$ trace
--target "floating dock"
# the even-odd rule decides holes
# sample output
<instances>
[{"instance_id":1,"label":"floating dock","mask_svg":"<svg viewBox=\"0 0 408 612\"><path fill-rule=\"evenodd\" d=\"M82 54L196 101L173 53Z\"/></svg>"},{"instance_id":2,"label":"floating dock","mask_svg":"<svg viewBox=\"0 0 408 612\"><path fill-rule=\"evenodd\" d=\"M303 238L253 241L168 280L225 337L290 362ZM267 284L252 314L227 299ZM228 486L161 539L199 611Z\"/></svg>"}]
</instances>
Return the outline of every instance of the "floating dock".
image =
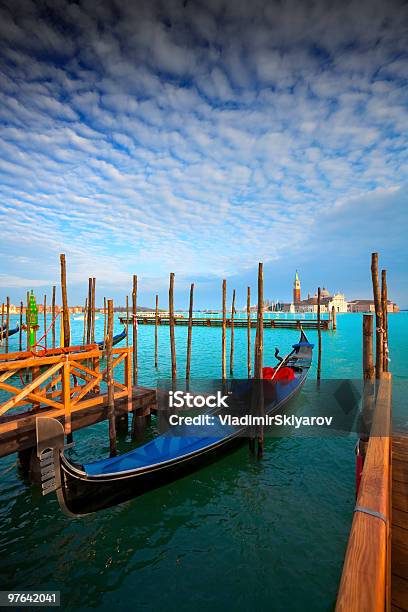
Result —
<instances>
[{"instance_id":1,"label":"floating dock","mask_svg":"<svg viewBox=\"0 0 408 612\"><path fill-rule=\"evenodd\" d=\"M277 329L281 328L288 329L318 329L319 323L318 319L267 319L263 318L263 327ZM223 323L222 318L192 317L192 326L211 327L222 327ZM138 324L143 325L156 325L156 317L138 316L136 316ZM234 328L248 328L248 323L247 319L234 318L233 323ZM189 326L189 321L188 317L178 317L174 319L174 326ZM320 319L320 329L326 331L332 328L330 319ZM157 325L170 325L170 317L159 316L157 319ZM119 319L122 324L131 324L133 320L132 317L120 316ZM256 318L250 320L250 326L255 329L257 325ZM231 318L226 318L226 326L231 328Z\"/></svg>"}]
</instances>

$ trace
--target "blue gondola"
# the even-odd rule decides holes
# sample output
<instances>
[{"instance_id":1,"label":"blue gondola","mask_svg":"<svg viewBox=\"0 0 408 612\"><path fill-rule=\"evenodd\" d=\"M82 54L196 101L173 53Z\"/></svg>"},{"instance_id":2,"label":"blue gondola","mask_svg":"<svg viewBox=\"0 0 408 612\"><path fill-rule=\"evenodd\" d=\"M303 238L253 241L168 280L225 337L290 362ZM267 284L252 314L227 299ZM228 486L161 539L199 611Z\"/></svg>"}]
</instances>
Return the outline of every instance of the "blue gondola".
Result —
<instances>
[{"instance_id":1,"label":"blue gondola","mask_svg":"<svg viewBox=\"0 0 408 612\"><path fill-rule=\"evenodd\" d=\"M2 330L0 330L0 339L6 338L7 336L10 337L14 335L19 332L19 325L11 330L10 328L7 335L6 325L4 325Z\"/></svg>"},{"instance_id":2,"label":"blue gondola","mask_svg":"<svg viewBox=\"0 0 408 612\"><path fill-rule=\"evenodd\" d=\"M121 333L113 337L113 346L117 345L119 343L126 338L127 332L125 327ZM104 341L102 341L97 343L100 350L105 349L105 345Z\"/></svg>"},{"instance_id":3,"label":"blue gondola","mask_svg":"<svg viewBox=\"0 0 408 612\"><path fill-rule=\"evenodd\" d=\"M43 459L46 473L43 484L43 492L56 490L61 507L70 514L85 514L123 502L172 481L213 461L233 447L243 442L248 434L248 428L242 426L222 425L208 425L208 429L184 425L178 425L171 428L166 433L123 455L80 465L73 462L64 455L64 432L61 424L54 419L39 417L37 421L37 453ZM262 381L265 391L265 414L269 415L281 410L297 393L302 387L311 365L313 348L302 331L300 339L286 358L277 365L276 372L283 366L292 372L290 383L278 380ZM241 385L243 395L248 392L248 382Z\"/></svg>"}]
</instances>

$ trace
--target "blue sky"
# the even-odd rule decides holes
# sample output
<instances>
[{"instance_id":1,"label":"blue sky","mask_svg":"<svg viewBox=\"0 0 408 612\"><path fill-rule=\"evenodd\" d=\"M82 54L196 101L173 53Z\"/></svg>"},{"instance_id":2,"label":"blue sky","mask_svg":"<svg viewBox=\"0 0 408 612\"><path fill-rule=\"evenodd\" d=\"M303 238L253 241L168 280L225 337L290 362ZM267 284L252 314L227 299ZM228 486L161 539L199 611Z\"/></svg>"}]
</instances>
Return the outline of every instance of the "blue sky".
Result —
<instances>
[{"instance_id":1,"label":"blue sky","mask_svg":"<svg viewBox=\"0 0 408 612\"><path fill-rule=\"evenodd\" d=\"M98 302L105 295L123 304L134 272L139 276L140 302L150 306L157 291L166 304L169 271L176 272L176 307L186 305L189 283L195 281L197 307L220 306L222 278L227 278L229 290L236 287L238 305L244 305L247 284L255 290L257 261L265 262L265 295L272 299L290 300L294 271L299 270L304 294L320 285L345 292L348 298L370 297L370 252L378 249L382 265L388 269L391 298L408 307L407 258L407 6L400 2L313 2L169 1L122 2L8 1L0 9L0 257L0 299L9 294L15 302L31 287L41 296L59 279L59 252L67 253L70 303L83 303L89 275L97 276Z\"/></svg>"}]
</instances>

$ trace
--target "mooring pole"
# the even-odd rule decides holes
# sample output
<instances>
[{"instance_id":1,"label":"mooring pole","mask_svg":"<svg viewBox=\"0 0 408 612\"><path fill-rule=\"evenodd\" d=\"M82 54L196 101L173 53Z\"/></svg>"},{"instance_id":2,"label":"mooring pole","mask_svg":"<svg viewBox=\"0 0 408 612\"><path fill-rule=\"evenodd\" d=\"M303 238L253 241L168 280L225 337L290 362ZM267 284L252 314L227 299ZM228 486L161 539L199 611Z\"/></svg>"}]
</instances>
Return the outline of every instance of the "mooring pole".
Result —
<instances>
[{"instance_id":1,"label":"mooring pole","mask_svg":"<svg viewBox=\"0 0 408 612\"><path fill-rule=\"evenodd\" d=\"M64 347L70 347L70 324L69 315L67 294L66 275L66 263L65 254L60 254L61 274L61 281L62 301L63 315L64 337Z\"/></svg>"},{"instance_id":2,"label":"mooring pole","mask_svg":"<svg viewBox=\"0 0 408 612\"><path fill-rule=\"evenodd\" d=\"M103 333L104 343L106 342L107 324L107 301L105 296L104 298L104 331Z\"/></svg>"},{"instance_id":3,"label":"mooring pole","mask_svg":"<svg viewBox=\"0 0 408 612\"><path fill-rule=\"evenodd\" d=\"M234 288L233 293L231 311L231 317L230 328L231 326L230 335L230 376L233 376L234 362L234 325L235 303L235 290Z\"/></svg>"},{"instance_id":4,"label":"mooring pole","mask_svg":"<svg viewBox=\"0 0 408 612\"><path fill-rule=\"evenodd\" d=\"M169 298L169 315L170 337L171 358L172 380L173 384L176 380L177 373L176 370L176 357L175 336L175 332L174 328L175 324L174 317L174 273L170 273Z\"/></svg>"},{"instance_id":5,"label":"mooring pole","mask_svg":"<svg viewBox=\"0 0 408 612\"><path fill-rule=\"evenodd\" d=\"M383 316L381 300L381 296L378 273L378 253L372 253L371 263L371 267L373 290L374 302L376 318L376 378L379 379L382 377L383 367Z\"/></svg>"},{"instance_id":6,"label":"mooring pole","mask_svg":"<svg viewBox=\"0 0 408 612\"><path fill-rule=\"evenodd\" d=\"M47 329L47 297L45 293L44 295L44 307L43 305L44 311L43 315L44 317L44 346L46 350L47 348L47 333L46 335Z\"/></svg>"},{"instance_id":7,"label":"mooring pole","mask_svg":"<svg viewBox=\"0 0 408 612\"><path fill-rule=\"evenodd\" d=\"M9 296L7 296L6 301L6 343L5 348L7 354L9 351L9 336L10 316L10 300Z\"/></svg>"},{"instance_id":8,"label":"mooring pole","mask_svg":"<svg viewBox=\"0 0 408 612\"><path fill-rule=\"evenodd\" d=\"M96 279L94 276L92 279L92 299L91 320L91 343L95 343L95 331L96 309Z\"/></svg>"},{"instance_id":9,"label":"mooring pole","mask_svg":"<svg viewBox=\"0 0 408 612\"><path fill-rule=\"evenodd\" d=\"M136 385L138 378L138 333L137 310L137 275L133 275L132 300L132 321L133 343L132 347L133 365L133 384Z\"/></svg>"},{"instance_id":10,"label":"mooring pole","mask_svg":"<svg viewBox=\"0 0 408 612\"><path fill-rule=\"evenodd\" d=\"M375 377L375 370L373 360L373 316L369 314L364 314L363 317L363 379L366 381L373 381Z\"/></svg>"},{"instance_id":11,"label":"mooring pole","mask_svg":"<svg viewBox=\"0 0 408 612\"><path fill-rule=\"evenodd\" d=\"M56 329L55 331L56 322L55 318L56 314L56 286L54 285L52 289L52 309L51 307L52 315L52 322L53 320L52 329L52 348L55 348L56 344Z\"/></svg>"},{"instance_id":12,"label":"mooring pole","mask_svg":"<svg viewBox=\"0 0 408 612\"><path fill-rule=\"evenodd\" d=\"M87 327L86 325L88 309L88 298L85 298L84 313L83 333L83 345L85 345L86 339L86 331Z\"/></svg>"},{"instance_id":13,"label":"mooring pole","mask_svg":"<svg viewBox=\"0 0 408 612\"><path fill-rule=\"evenodd\" d=\"M109 434L110 456L112 457L117 455L116 447L116 434L115 411L114 398L113 355L112 351L113 347L113 327L114 323L113 306L113 300L109 299L108 302L108 315L107 330L106 345L107 373L108 412L109 426Z\"/></svg>"},{"instance_id":14,"label":"mooring pole","mask_svg":"<svg viewBox=\"0 0 408 612\"><path fill-rule=\"evenodd\" d=\"M129 345L129 302L129 298L127 294L126 296L126 325L125 323L126 331L126 347L130 346Z\"/></svg>"},{"instance_id":15,"label":"mooring pole","mask_svg":"<svg viewBox=\"0 0 408 612\"><path fill-rule=\"evenodd\" d=\"M191 283L190 289L189 310L188 328L187 347L186 370L186 379L187 383L190 379L191 359L192 332L193 307L193 301L194 283Z\"/></svg>"},{"instance_id":16,"label":"mooring pole","mask_svg":"<svg viewBox=\"0 0 408 612\"><path fill-rule=\"evenodd\" d=\"M336 311L335 306L332 306L332 329L335 330L337 329L337 323L336 318L337 314Z\"/></svg>"},{"instance_id":17,"label":"mooring pole","mask_svg":"<svg viewBox=\"0 0 408 612\"><path fill-rule=\"evenodd\" d=\"M92 279L90 276L88 279L88 299L87 322L86 339L86 343L89 344L91 343L91 329L92 313L91 315L92 307Z\"/></svg>"},{"instance_id":18,"label":"mooring pole","mask_svg":"<svg viewBox=\"0 0 408 612\"><path fill-rule=\"evenodd\" d=\"M22 352L22 336L23 316L23 303L21 300L20 305L20 309L19 328L19 351Z\"/></svg>"},{"instance_id":19,"label":"mooring pole","mask_svg":"<svg viewBox=\"0 0 408 612\"><path fill-rule=\"evenodd\" d=\"M157 370L158 366L158 330L159 308L159 298L157 294L156 293L155 306L155 367Z\"/></svg>"},{"instance_id":20,"label":"mooring pole","mask_svg":"<svg viewBox=\"0 0 408 612\"><path fill-rule=\"evenodd\" d=\"M388 306L387 285L386 270L382 270L381 277L382 280L381 285L381 300L382 304L383 326L383 371L388 371L389 367L389 357L388 334Z\"/></svg>"},{"instance_id":21,"label":"mooring pole","mask_svg":"<svg viewBox=\"0 0 408 612\"><path fill-rule=\"evenodd\" d=\"M258 293L257 316L257 336L255 358L255 368L254 372L255 382L257 386L257 411L259 415L264 416L263 372L263 310L264 306L263 293L263 264L259 262L258 271ZM264 444L264 429L261 425L258 430L258 434L257 438L258 442L258 457L263 456Z\"/></svg>"},{"instance_id":22,"label":"mooring pole","mask_svg":"<svg viewBox=\"0 0 408 612\"><path fill-rule=\"evenodd\" d=\"M224 279L222 283L222 380L225 381L226 379L226 280Z\"/></svg>"},{"instance_id":23,"label":"mooring pole","mask_svg":"<svg viewBox=\"0 0 408 612\"><path fill-rule=\"evenodd\" d=\"M317 379L320 380L321 376L321 360L322 348L321 325L321 289L322 288L318 287L317 306L317 311L318 345L318 354L317 375Z\"/></svg>"},{"instance_id":24,"label":"mooring pole","mask_svg":"<svg viewBox=\"0 0 408 612\"><path fill-rule=\"evenodd\" d=\"M247 370L248 378L252 377L251 376L251 322L250 299L250 286L247 289Z\"/></svg>"},{"instance_id":25,"label":"mooring pole","mask_svg":"<svg viewBox=\"0 0 408 612\"><path fill-rule=\"evenodd\" d=\"M0 345L3 345L4 335L4 322L5 312L4 301L1 306L1 330L0 341Z\"/></svg>"}]
</instances>

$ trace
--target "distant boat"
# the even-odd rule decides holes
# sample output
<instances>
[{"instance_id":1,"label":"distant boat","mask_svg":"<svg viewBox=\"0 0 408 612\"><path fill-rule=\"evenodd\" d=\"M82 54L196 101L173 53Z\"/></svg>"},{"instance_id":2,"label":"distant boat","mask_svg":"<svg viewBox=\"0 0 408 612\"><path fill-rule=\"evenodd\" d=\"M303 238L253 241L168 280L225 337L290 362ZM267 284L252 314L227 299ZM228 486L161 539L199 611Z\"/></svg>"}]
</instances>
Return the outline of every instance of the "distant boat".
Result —
<instances>
[{"instance_id":1,"label":"distant boat","mask_svg":"<svg viewBox=\"0 0 408 612\"><path fill-rule=\"evenodd\" d=\"M73 318L74 320L79 321L83 321L84 319L84 315L74 315ZM95 318L95 320L98 320L100 318L99 315L96 315Z\"/></svg>"}]
</instances>

